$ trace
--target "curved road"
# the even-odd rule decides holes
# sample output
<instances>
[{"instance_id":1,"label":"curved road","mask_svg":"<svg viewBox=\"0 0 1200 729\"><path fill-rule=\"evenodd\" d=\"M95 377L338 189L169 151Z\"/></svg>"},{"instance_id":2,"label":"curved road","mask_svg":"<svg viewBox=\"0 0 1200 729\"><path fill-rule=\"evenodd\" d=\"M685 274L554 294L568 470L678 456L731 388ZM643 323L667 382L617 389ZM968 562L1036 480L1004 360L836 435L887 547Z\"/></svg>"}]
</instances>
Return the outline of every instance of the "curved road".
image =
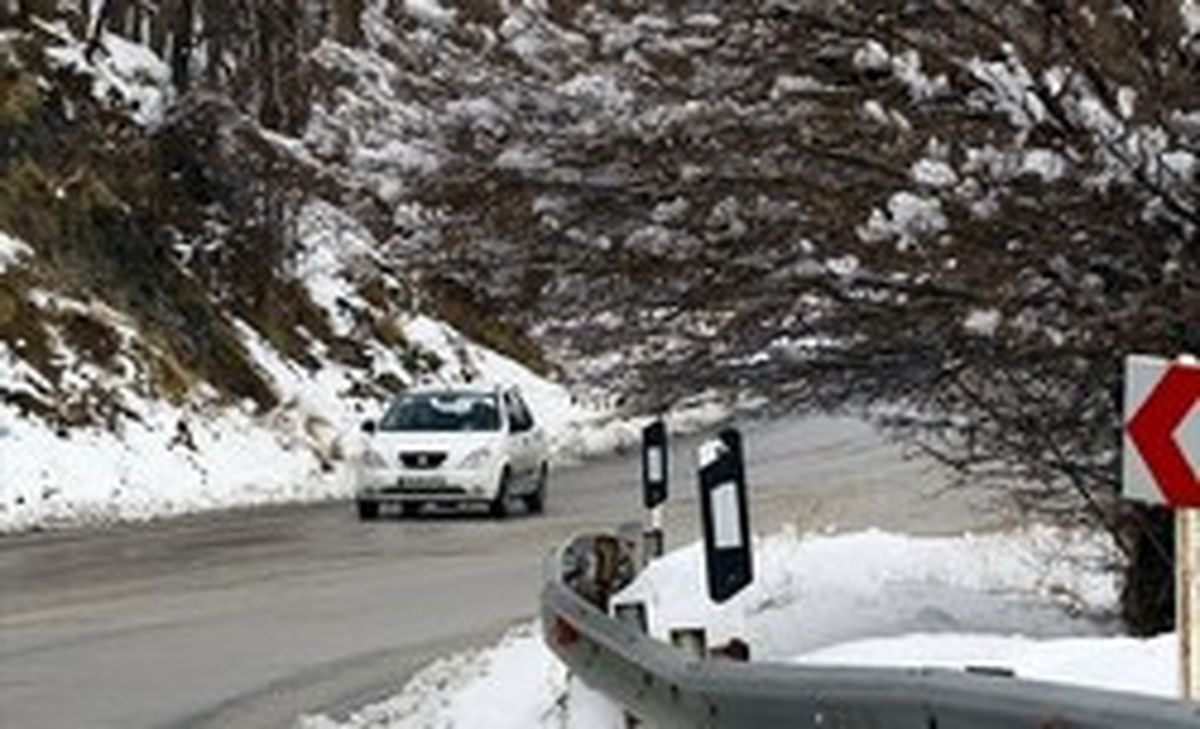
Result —
<instances>
[{"instance_id":1,"label":"curved road","mask_svg":"<svg viewBox=\"0 0 1200 729\"><path fill-rule=\"evenodd\" d=\"M413 671L438 655L494 640L506 627L535 614L542 559L553 546L578 531L638 518L637 453L556 472L544 517L516 515L503 523L476 516L442 515L359 524L347 503L286 507L207 515L143 526L0 538L0 726L13 729L291 726L299 713L338 712L396 691ZM880 526L929 533L983 526L989 522L960 492L942 493L946 478L930 464L908 461L859 421L821 418L752 425L746 429L753 530L763 534L791 522L803 528ZM666 517L669 546L695 539L694 440L678 443L672 460L675 495Z\"/></svg>"}]
</instances>

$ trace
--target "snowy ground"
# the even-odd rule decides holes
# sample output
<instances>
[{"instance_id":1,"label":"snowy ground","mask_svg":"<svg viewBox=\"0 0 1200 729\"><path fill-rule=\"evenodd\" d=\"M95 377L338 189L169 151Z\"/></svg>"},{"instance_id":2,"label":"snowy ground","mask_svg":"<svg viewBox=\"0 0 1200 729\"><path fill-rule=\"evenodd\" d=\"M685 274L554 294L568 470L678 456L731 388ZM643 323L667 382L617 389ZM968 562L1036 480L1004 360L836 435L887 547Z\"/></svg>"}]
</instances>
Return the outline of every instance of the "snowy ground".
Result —
<instances>
[{"instance_id":1,"label":"snowy ground","mask_svg":"<svg viewBox=\"0 0 1200 729\"><path fill-rule=\"evenodd\" d=\"M842 535L799 535L787 532L757 541L756 549L757 582L725 606L713 606L702 593L700 546L694 545L673 553L651 567L620 599L643 599L650 604L652 633L661 636L672 627L705 626L716 643L736 634L748 640L757 659L817 664L1010 668L1027 678L1162 695L1173 695L1177 665L1172 635L1145 641L1118 636L1113 617L1117 595L1111 548L1103 538L1036 527L1006 533L950 538L915 538L872 531ZM536 625L518 627L492 648L442 659L421 672L398 696L347 717L303 717L297 729L512 728L620 729L621 713L606 699L574 681L541 642Z\"/></svg>"}]
</instances>

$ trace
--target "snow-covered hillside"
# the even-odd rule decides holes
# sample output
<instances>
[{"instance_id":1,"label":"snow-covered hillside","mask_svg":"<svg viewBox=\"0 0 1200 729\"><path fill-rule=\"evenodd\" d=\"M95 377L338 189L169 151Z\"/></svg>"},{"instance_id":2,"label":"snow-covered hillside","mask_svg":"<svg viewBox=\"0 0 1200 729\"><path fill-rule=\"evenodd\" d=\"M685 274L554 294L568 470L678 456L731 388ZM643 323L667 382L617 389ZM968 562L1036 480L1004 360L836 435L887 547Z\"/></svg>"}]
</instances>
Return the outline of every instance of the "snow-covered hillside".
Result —
<instances>
[{"instance_id":1,"label":"snow-covered hillside","mask_svg":"<svg viewBox=\"0 0 1200 729\"><path fill-rule=\"evenodd\" d=\"M279 395L281 404L263 413L251 403L224 404L206 396L203 388L175 404L152 396L136 354L118 354L120 375L100 368L64 345L54 353L65 383L77 392L105 393L115 415L110 422L57 428L9 403L0 403L0 531L166 516L199 510L278 502L347 497L352 487L345 467L353 452L359 422L378 413L379 398L353 396L354 374L329 361L313 372L289 364L245 327L242 332L249 349ZM402 324L408 337L424 351L444 359L442 368L419 378L424 382L517 384L526 392L563 460L605 450L635 437L634 425L614 419L606 411L577 404L565 388L541 377L513 361L472 344L446 324L419 315ZM0 388L16 397L36 398L53 391L49 382L22 363L0 341ZM74 309L101 317L104 308L47 295L45 306ZM130 341L137 336L127 323L118 331Z\"/></svg>"},{"instance_id":2,"label":"snow-covered hillside","mask_svg":"<svg viewBox=\"0 0 1200 729\"><path fill-rule=\"evenodd\" d=\"M51 379L22 358L22 343L0 342L0 531L152 518L217 508L348 497L352 488L347 465L358 447L360 422L378 415L387 393L363 388L364 380L383 374L399 387L417 384L516 385L522 389L551 440L555 458L561 463L631 445L640 435L641 419L623 416L604 401L585 400L516 361L474 343L447 323L418 313L400 314L389 320L403 347L367 339L370 354L366 367L349 365L316 348L305 366L287 358L244 321L234 319L235 331L252 362L278 400L266 410L251 400L230 402L202 381L171 399L163 386L164 377L185 375L164 369L178 366L166 352L143 340L135 322L98 299L84 300L34 286L26 291L23 314L44 321ZM322 238L328 230L316 225L302 243L298 278L348 336L354 331L353 308L371 306L359 297L348 272L371 254L368 246L334 245ZM6 235L0 241L0 286L9 274L30 275L32 248ZM715 405L672 414L672 426L684 430L721 417L723 410ZM104 358L71 334L83 321L112 340ZM78 422L61 421L62 411L78 410Z\"/></svg>"},{"instance_id":3,"label":"snow-covered hillside","mask_svg":"<svg viewBox=\"0 0 1200 729\"><path fill-rule=\"evenodd\" d=\"M357 366L340 361L317 345L304 365L286 357L245 320L233 319L236 337L277 400L268 409L249 399L231 402L204 381L175 393L166 385L188 376L166 350L146 340L133 320L97 298L83 299L28 283L40 270L31 247L7 235L0 238L0 287L10 281L23 283L20 315L42 323L45 372L31 365L29 342L0 340L0 532L168 516L208 509L348 497L352 488L347 465L357 449L361 421L378 415L388 392L363 385L380 379L398 388L415 384L516 385L522 389L552 441L554 457L561 463L635 444L643 419L624 416L603 400L588 400L518 362L475 343L447 323L416 312L394 314L386 323L396 332L392 345L367 337L367 364ZM329 240L328 216L347 226L332 209L322 208L303 219L296 278L330 317L334 329L347 336L355 335L354 312L372 308L355 289L353 272L371 264L371 246L344 233L338 243ZM724 411L716 404L671 414L672 427L686 430L722 417ZM80 328L105 341L102 353Z\"/></svg>"},{"instance_id":4,"label":"snow-covered hillside","mask_svg":"<svg viewBox=\"0 0 1200 729\"><path fill-rule=\"evenodd\" d=\"M730 603L719 607L709 602L702 588L702 548L697 544L672 553L654 564L619 599L644 599L649 603L653 632L663 638L671 626L706 627L714 643L736 635L748 640L756 659L826 665L977 667L1008 668L1025 678L1168 696L1177 692L1174 636L1139 641L1113 634L1111 616L1116 607L1116 577L1110 568L1114 555L1110 542L1090 535L1037 527L1012 532L947 538L915 538L875 531L837 535L779 534L756 541L756 583ZM507 728L617 729L625 724L618 707L573 679L543 643L536 625L514 629L495 647L439 660L417 675L400 695L342 718L305 717L296 724L300 729Z\"/></svg>"}]
</instances>

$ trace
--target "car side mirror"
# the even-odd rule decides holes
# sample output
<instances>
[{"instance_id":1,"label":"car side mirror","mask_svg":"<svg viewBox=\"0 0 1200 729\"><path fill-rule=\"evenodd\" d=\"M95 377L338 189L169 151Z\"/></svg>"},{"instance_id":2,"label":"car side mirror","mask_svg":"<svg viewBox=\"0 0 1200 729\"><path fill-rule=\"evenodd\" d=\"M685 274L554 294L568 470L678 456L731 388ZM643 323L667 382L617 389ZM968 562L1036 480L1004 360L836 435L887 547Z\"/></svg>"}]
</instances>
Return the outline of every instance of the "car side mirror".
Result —
<instances>
[{"instance_id":1,"label":"car side mirror","mask_svg":"<svg viewBox=\"0 0 1200 729\"><path fill-rule=\"evenodd\" d=\"M368 420L363 422L361 428L362 432L368 435L373 435L377 430L377 424L372 420Z\"/></svg>"}]
</instances>

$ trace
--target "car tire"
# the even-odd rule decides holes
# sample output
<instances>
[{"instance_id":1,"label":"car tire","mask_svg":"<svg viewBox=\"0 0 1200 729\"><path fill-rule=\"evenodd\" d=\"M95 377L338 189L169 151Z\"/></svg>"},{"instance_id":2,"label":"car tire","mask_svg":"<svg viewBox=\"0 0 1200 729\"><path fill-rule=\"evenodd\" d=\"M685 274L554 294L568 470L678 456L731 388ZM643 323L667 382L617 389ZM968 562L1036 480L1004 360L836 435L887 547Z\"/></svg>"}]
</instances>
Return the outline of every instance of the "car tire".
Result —
<instances>
[{"instance_id":1,"label":"car tire","mask_svg":"<svg viewBox=\"0 0 1200 729\"><path fill-rule=\"evenodd\" d=\"M502 519L508 516L509 509L509 484L511 480L511 474L507 466L502 472L498 489L496 495L489 505L489 513L493 518Z\"/></svg>"},{"instance_id":2,"label":"car tire","mask_svg":"<svg viewBox=\"0 0 1200 729\"><path fill-rule=\"evenodd\" d=\"M362 500L357 500L357 510L360 521L372 521L377 519L379 515L379 503L374 501Z\"/></svg>"},{"instance_id":3,"label":"car tire","mask_svg":"<svg viewBox=\"0 0 1200 729\"><path fill-rule=\"evenodd\" d=\"M533 492L524 497L524 501L528 512L531 514L540 514L544 512L548 478L548 465L543 463L540 469L536 488Z\"/></svg>"}]
</instances>

